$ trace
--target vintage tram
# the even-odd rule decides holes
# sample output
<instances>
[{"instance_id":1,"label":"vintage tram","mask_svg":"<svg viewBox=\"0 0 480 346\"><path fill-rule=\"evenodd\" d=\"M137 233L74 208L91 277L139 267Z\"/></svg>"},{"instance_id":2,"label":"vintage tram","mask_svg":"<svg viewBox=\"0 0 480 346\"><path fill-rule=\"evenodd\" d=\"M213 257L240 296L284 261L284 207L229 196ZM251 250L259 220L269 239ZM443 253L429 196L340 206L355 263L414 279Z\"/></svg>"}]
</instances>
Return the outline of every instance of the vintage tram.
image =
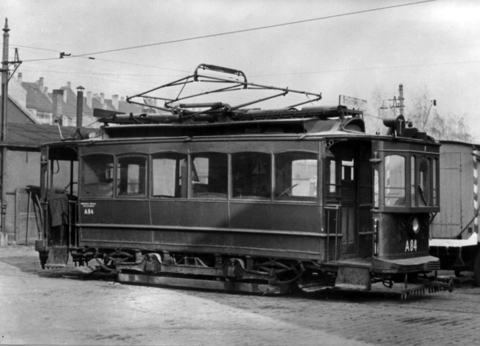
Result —
<instances>
[{"instance_id":1,"label":"vintage tram","mask_svg":"<svg viewBox=\"0 0 480 346\"><path fill-rule=\"evenodd\" d=\"M406 128L403 115L384 123L390 128L388 135L366 135L362 112L342 105L331 107L304 105L321 99L322 95L249 83L242 71L202 64L188 77L129 98L129 102L143 104L156 111L138 115L96 110L97 119L104 124L99 135L93 138L78 137L43 145L41 156L41 195L44 229L36 245L43 267L63 266L70 260L81 265L93 260L104 270L116 272L120 282L271 294L288 292L297 285L370 290L375 282L391 288L396 281L400 283L402 297L451 288L451 284L438 282L432 274L439 268L439 259L429 255L428 240L430 223L439 209L439 143L414 128ZM223 102L180 103L196 96L252 89L277 93L236 107ZM153 96L151 92L174 86L184 87L197 82L221 83L220 88L172 98ZM291 93L308 96L308 101L292 106L266 110L249 107L253 104ZM163 106L156 106L155 99L165 101Z\"/></svg>"}]
</instances>

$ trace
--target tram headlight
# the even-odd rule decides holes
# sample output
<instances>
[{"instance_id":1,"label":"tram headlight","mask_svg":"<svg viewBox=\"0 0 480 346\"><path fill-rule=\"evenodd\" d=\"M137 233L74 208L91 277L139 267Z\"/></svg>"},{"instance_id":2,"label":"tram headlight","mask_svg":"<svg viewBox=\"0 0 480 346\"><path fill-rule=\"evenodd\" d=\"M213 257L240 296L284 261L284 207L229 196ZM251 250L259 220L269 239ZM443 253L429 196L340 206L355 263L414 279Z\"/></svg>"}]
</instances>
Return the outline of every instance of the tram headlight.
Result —
<instances>
[{"instance_id":1,"label":"tram headlight","mask_svg":"<svg viewBox=\"0 0 480 346\"><path fill-rule=\"evenodd\" d=\"M412 229L415 234L419 234L417 233L419 232L421 227L420 228L420 223L418 219L418 218L415 217L412 222Z\"/></svg>"}]
</instances>

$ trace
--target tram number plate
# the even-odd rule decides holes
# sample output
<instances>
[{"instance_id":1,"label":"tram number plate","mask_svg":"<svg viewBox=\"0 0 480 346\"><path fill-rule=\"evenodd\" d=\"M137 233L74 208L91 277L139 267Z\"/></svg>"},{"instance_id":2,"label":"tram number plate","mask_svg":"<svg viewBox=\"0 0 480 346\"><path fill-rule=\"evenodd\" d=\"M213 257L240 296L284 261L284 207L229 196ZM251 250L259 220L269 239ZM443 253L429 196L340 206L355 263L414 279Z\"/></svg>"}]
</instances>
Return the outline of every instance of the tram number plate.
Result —
<instances>
[{"instance_id":1,"label":"tram number plate","mask_svg":"<svg viewBox=\"0 0 480 346\"><path fill-rule=\"evenodd\" d=\"M83 209L83 214L86 215L94 215L94 210L96 203L90 203L92 202L87 203L83 202L81 205Z\"/></svg>"},{"instance_id":2,"label":"tram number plate","mask_svg":"<svg viewBox=\"0 0 480 346\"><path fill-rule=\"evenodd\" d=\"M412 252L417 250L417 240L413 239L414 240L408 240L406 241L405 252Z\"/></svg>"}]
</instances>

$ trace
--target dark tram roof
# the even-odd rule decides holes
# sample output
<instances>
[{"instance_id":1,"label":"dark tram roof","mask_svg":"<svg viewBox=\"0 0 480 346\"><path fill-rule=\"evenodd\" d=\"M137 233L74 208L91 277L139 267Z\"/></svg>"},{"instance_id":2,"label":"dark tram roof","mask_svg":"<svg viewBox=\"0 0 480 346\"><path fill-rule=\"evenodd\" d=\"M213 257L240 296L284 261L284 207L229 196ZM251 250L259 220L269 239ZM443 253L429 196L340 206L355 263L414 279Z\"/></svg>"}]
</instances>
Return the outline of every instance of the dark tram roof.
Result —
<instances>
[{"instance_id":1,"label":"dark tram roof","mask_svg":"<svg viewBox=\"0 0 480 346\"><path fill-rule=\"evenodd\" d=\"M197 118L193 121L173 121L171 115L149 114L135 116L129 115L119 116L115 114L109 114L101 119L107 124L112 122L120 125L103 127L104 134L109 138L157 137L198 136L232 135L255 134L297 134L347 130L364 133L365 127L361 112L349 109L343 106L334 107L305 107L299 110L295 109L253 110L228 114L220 119L212 119L211 115L197 114Z\"/></svg>"}]
</instances>

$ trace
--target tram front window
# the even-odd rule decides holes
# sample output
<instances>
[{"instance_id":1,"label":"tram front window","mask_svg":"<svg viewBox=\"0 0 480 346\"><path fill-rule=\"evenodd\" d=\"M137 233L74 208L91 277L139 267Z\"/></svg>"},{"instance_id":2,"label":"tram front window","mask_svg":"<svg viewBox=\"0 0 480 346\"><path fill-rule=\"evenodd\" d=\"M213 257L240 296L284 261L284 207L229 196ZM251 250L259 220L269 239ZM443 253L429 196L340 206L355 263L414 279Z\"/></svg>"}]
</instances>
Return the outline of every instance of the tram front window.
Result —
<instances>
[{"instance_id":1,"label":"tram front window","mask_svg":"<svg viewBox=\"0 0 480 346\"><path fill-rule=\"evenodd\" d=\"M420 206L429 206L431 198L430 199L431 192L430 179L431 175L430 170L430 159L426 158L421 158L419 166L419 183L417 187L418 192L420 199L419 197Z\"/></svg>"},{"instance_id":2,"label":"tram front window","mask_svg":"<svg viewBox=\"0 0 480 346\"><path fill-rule=\"evenodd\" d=\"M405 195L405 157L397 155L389 155L385 157L385 206L406 206Z\"/></svg>"},{"instance_id":3,"label":"tram front window","mask_svg":"<svg viewBox=\"0 0 480 346\"><path fill-rule=\"evenodd\" d=\"M80 193L82 197L92 198L113 197L113 156L101 154L85 156L82 162L82 172L81 177L82 181Z\"/></svg>"}]
</instances>

